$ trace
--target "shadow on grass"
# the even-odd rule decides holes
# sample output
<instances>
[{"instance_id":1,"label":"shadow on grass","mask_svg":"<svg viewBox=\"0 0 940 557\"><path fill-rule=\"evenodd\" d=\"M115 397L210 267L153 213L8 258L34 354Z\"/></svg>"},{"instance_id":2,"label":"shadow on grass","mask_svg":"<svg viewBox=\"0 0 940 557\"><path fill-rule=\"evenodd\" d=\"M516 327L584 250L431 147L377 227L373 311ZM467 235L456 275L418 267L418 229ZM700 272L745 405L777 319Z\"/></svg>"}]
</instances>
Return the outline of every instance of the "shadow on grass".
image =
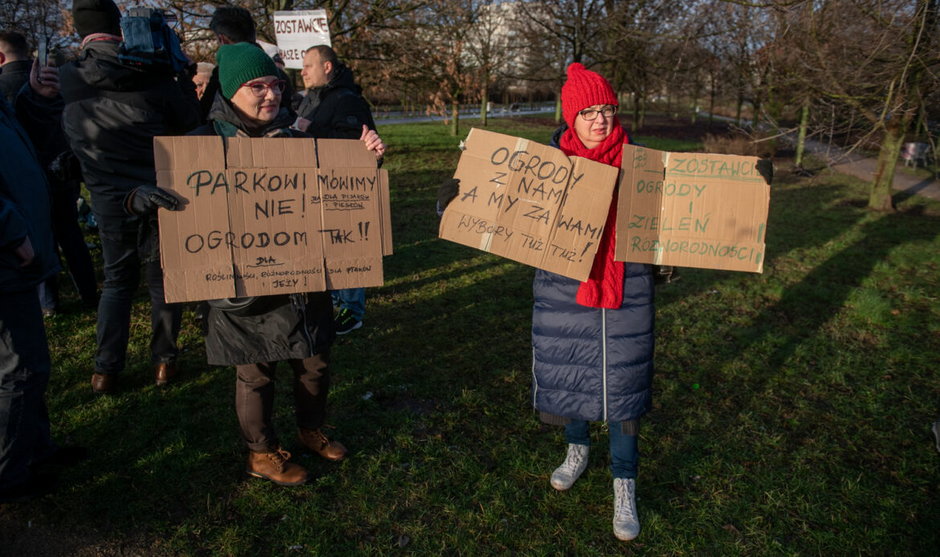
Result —
<instances>
[{"instance_id":1,"label":"shadow on grass","mask_svg":"<svg viewBox=\"0 0 940 557\"><path fill-rule=\"evenodd\" d=\"M650 503L660 515L669 516L671 507L722 500L721 490L740 486L733 506L710 519L726 529L715 537L728 544L739 543L748 517L763 517L762 530L780 538L786 547L801 528L808 529L821 548L838 538L843 521L861 521L879 533L872 547L918 553L940 541L935 525L940 513L925 504L931 488L911 483L904 474L919 476L910 468L922 459L901 429L924 430L930 414L905 408L907 389L930 388L929 365L914 349L908 357L898 347L927 340L922 354L937 354L936 338L931 341L923 315L909 309L908 324L873 325L876 332L841 330L839 336L858 341L842 345L830 336L836 315L859 314L852 307L867 288L876 289L876 305L893 294L880 286L866 286L885 264L906 246L935 243L940 233L940 219L915 213L869 214L863 201L828 183L774 192L771 203L767 277L727 277L721 282L712 271L685 288L700 300L712 293L717 300L729 296L728 312L714 323L706 339L689 339L698 358L677 367L668 351L660 354L674 375L658 379L667 392L657 405L681 411L651 415L655 445L663 451L654 474L661 488ZM830 468L845 467L858 470L857 487L831 486ZM748 280L766 282L774 288L753 288L758 298L748 297ZM814 502L816 513L798 511L807 500ZM775 214L774 200L794 210ZM903 510L910 517L902 522L893 514ZM682 340L674 337L668 346L676 348ZM878 334L886 340L878 350ZM788 479L779 474L791 468ZM816 262L819 253L830 254ZM676 304L682 297L670 295Z\"/></svg>"}]
</instances>

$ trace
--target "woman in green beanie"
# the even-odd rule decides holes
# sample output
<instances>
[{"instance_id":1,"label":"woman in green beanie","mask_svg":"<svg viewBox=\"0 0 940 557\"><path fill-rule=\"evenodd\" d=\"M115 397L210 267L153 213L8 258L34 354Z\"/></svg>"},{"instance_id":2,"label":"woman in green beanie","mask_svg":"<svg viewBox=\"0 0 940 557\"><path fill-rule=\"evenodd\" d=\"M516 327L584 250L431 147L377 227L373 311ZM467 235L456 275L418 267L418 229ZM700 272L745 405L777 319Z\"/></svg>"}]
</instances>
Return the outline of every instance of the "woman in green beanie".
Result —
<instances>
[{"instance_id":1,"label":"woman in green beanie","mask_svg":"<svg viewBox=\"0 0 940 557\"><path fill-rule=\"evenodd\" d=\"M236 369L236 408L242 435L249 449L246 471L249 475L270 480L281 485L301 485L307 480L307 470L290 460L290 454L282 448L272 425L275 369L279 361L286 361L293 370L293 384L299 443L328 460L338 461L345 457L346 449L342 444L327 437L322 431L329 384L329 350L334 337L332 301L328 292L215 300L209 301L206 316L206 350L208 362L213 365L234 365ZM217 53L220 87L209 114L209 123L193 131L190 135L217 135L225 137L311 137L291 127L295 117L279 104L286 84L278 78L276 67L270 57L254 44L239 43L222 45ZM386 148L377 133L364 127L361 140L379 159Z\"/></svg>"}]
</instances>

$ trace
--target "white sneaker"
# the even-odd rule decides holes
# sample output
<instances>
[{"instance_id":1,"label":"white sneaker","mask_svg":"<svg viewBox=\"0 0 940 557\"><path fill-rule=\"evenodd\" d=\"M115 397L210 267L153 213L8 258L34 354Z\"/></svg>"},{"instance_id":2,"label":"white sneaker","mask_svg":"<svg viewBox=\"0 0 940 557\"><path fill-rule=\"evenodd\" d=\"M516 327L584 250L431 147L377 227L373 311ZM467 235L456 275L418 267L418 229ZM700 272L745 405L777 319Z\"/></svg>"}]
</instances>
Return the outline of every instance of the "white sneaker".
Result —
<instances>
[{"instance_id":1,"label":"white sneaker","mask_svg":"<svg viewBox=\"0 0 940 557\"><path fill-rule=\"evenodd\" d=\"M569 444L567 454L564 461L552 474L550 482L553 488L560 491L569 489L586 469L588 463L589 445L573 444Z\"/></svg>"},{"instance_id":2,"label":"white sneaker","mask_svg":"<svg viewBox=\"0 0 940 557\"><path fill-rule=\"evenodd\" d=\"M615 535L619 540L626 541L632 540L638 536L640 529L635 500L636 479L614 478L614 489L615 502L613 522L613 530Z\"/></svg>"}]
</instances>

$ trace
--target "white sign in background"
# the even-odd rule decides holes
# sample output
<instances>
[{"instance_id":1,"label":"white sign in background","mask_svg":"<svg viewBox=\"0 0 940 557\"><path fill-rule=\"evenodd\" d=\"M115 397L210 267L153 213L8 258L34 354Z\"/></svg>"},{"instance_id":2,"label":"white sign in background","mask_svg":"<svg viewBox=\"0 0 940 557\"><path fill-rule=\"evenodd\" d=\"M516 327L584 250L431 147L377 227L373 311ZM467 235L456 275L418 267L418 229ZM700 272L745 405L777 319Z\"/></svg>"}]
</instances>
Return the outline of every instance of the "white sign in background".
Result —
<instances>
[{"instance_id":1,"label":"white sign in background","mask_svg":"<svg viewBox=\"0 0 940 557\"><path fill-rule=\"evenodd\" d=\"M287 68L302 69L303 65L303 52L311 47L318 45L326 45L331 46L331 41L326 10L293 11L275 11L274 16L275 33L278 48Z\"/></svg>"}]
</instances>

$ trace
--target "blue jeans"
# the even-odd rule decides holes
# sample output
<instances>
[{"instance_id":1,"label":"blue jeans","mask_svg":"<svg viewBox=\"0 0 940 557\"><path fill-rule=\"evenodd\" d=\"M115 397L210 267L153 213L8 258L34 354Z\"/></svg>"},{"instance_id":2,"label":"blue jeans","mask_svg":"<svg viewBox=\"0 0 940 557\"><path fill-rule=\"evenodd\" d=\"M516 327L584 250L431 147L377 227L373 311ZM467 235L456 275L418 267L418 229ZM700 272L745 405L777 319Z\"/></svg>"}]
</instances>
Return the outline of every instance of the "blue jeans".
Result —
<instances>
[{"instance_id":1,"label":"blue jeans","mask_svg":"<svg viewBox=\"0 0 940 557\"><path fill-rule=\"evenodd\" d=\"M50 374L51 363L39 301L32 288L22 292L0 292L0 488L9 489L30 480L29 464L54 451L55 447L51 440L48 413L44 397Z\"/></svg>"},{"instance_id":2,"label":"blue jeans","mask_svg":"<svg viewBox=\"0 0 940 557\"><path fill-rule=\"evenodd\" d=\"M625 433L621 422L611 422L609 428L610 469L614 478L637 478L637 473L639 456L638 449L638 436ZM589 422L573 420L565 425L565 437L568 444L590 445Z\"/></svg>"},{"instance_id":3,"label":"blue jeans","mask_svg":"<svg viewBox=\"0 0 940 557\"><path fill-rule=\"evenodd\" d=\"M350 288L332 291L333 304L340 309L347 309L359 321L363 320L365 309L365 288Z\"/></svg>"},{"instance_id":4,"label":"blue jeans","mask_svg":"<svg viewBox=\"0 0 940 557\"><path fill-rule=\"evenodd\" d=\"M116 217L104 215L97 215L104 262L104 281L98 308L97 333L97 351L95 359L95 369L97 373L116 374L124 370L128 342L132 301L140 280L140 269L143 257L151 302L151 318L152 332L150 348L153 363L172 362L178 355L176 340L180 329L182 305L165 303L163 277L158 256L151 250L157 233L155 227L142 227L140 219L133 217Z\"/></svg>"}]
</instances>

